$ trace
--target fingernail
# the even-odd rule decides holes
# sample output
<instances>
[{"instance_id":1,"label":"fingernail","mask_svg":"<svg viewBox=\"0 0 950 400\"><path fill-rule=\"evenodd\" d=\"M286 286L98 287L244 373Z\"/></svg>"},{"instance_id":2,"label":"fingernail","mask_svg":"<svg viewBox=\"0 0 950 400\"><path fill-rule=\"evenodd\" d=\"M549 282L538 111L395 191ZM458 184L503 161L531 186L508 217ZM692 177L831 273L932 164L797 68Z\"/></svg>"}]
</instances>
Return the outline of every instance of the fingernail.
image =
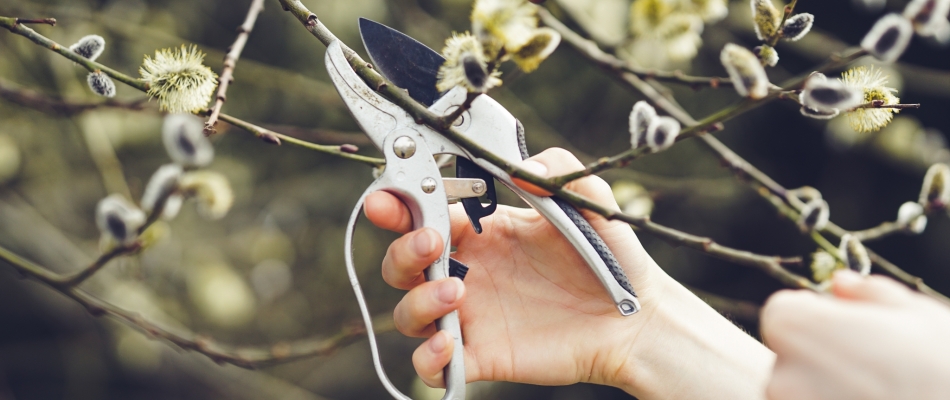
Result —
<instances>
[{"instance_id":1,"label":"fingernail","mask_svg":"<svg viewBox=\"0 0 950 400\"><path fill-rule=\"evenodd\" d=\"M428 229L424 229L416 234L412 239L411 242L412 247L418 256L422 257L427 256L434 251L435 240L433 237L433 232Z\"/></svg>"},{"instance_id":2,"label":"fingernail","mask_svg":"<svg viewBox=\"0 0 950 400\"><path fill-rule=\"evenodd\" d=\"M437 292L438 299L443 303L448 304L454 303L459 299L461 292L460 288L461 282L457 279L450 278L440 283Z\"/></svg>"},{"instance_id":3,"label":"fingernail","mask_svg":"<svg viewBox=\"0 0 950 400\"><path fill-rule=\"evenodd\" d=\"M519 166L520 168L525 170L530 173L542 177L546 177L548 170L546 166L536 161L530 160L524 160Z\"/></svg>"},{"instance_id":4,"label":"fingernail","mask_svg":"<svg viewBox=\"0 0 950 400\"><path fill-rule=\"evenodd\" d=\"M440 331L435 334L429 341L429 348L433 353L438 354L444 351L447 345L447 339L445 334Z\"/></svg>"},{"instance_id":5,"label":"fingernail","mask_svg":"<svg viewBox=\"0 0 950 400\"><path fill-rule=\"evenodd\" d=\"M863 281L863 277L858 273L852 270L848 269L843 269L835 272L833 276L833 282L835 286L845 286L850 287L859 284Z\"/></svg>"}]
</instances>

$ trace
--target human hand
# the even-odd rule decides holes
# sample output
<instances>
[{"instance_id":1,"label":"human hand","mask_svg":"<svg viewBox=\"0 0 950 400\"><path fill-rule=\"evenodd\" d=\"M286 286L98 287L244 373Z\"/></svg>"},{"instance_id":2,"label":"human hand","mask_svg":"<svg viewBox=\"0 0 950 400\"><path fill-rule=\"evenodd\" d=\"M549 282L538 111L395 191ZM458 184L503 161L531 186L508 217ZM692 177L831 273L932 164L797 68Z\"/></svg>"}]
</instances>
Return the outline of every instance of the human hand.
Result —
<instances>
[{"instance_id":1,"label":"human hand","mask_svg":"<svg viewBox=\"0 0 950 400\"><path fill-rule=\"evenodd\" d=\"M764 308L761 323L766 344L776 353L777 359L767 391L769 399L944 399L950 391L950 320L950 308L936 300L914 292L888 278L877 276L864 278L848 270L837 272L833 279L833 297L802 291L785 291L772 296Z\"/></svg>"},{"instance_id":2,"label":"human hand","mask_svg":"<svg viewBox=\"0 0 950 400\"><path fill-rule=\"evenodd\" d=\"M458 251L452 256L471 267L464 284L456 278L426 282L422 270L441 255L442 240L434 230L424 229L407 234L393 243L383 262L383 277L391 286L411 290L395 309L395 322L401 333L415 337L431 337L414 353L413 362L421 378L431 386L443 386L442 370L451 358L453 343L447 332L436 333L433 320L459 307L465 343L467 380L501 380L547 384L567 384L582 381L609 383L617 379L614 375L628 362L628 355L643 321L649 319L651 306L632 317L622 317L586 263L556 228L534 210L500 206L492 216L482 219L483 234L475 234L460 204L451 208L452 229L451 238ZM630 227L622 222L611 221L585 210L584 215L613 251L644 304L654 303L656 299L651 279L658 273L665 276L643 249ZM405 206L393 195L378 191L367 198L365 212L369 219L382 228L404 233L411 229L411 219ZM552 148L532 158L524 166L543 176L554 176L582 169L583 165L567 151ZM602 204L618 208L608 184L596 176L571 182L567 187ZM524 189L538 193L537 188L524 184Z\"/></svg>"}]
</instances>

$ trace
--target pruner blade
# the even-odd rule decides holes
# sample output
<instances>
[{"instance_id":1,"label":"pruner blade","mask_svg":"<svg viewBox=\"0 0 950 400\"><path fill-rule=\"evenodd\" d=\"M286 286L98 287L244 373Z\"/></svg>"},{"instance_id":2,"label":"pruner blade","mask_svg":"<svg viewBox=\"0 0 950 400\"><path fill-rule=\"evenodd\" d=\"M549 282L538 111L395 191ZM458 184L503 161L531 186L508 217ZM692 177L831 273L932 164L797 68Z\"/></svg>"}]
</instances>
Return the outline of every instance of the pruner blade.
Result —
<instances>
[{"instance_id":1,"label":"pruner blade","mask_svg":"<svg viewBox=\"0 0 950 400\"><path fill-rule=\"evenodd\" d=\"M406 111L382 97L364 83L352 68L346 59L339 41L335 41L327 47L326 66L331 80L337 89L347 107L364 132L368 135L376 147L381 150L387 135L400 126L406 126L413 120Z\"/></svg>"}]
</instances>

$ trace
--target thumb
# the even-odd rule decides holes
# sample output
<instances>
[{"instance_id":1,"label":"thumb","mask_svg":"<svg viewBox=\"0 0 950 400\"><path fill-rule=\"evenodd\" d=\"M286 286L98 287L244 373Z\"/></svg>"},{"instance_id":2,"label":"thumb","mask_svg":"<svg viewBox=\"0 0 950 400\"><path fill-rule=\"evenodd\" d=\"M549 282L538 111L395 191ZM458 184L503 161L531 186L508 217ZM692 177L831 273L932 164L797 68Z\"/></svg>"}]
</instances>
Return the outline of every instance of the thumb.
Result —
<instances>
[{"instance_id":1,"label":"thumb","mask_svg":"<svg viewBox=\"0 0 950 400\"><path fill-rule=\"evenodd\" d=\"M833 277L833 293L837 298L848 300L874 302L884 304L901 304L911 299L913 294L909 289L889 278L875 275L865 277L849 269L837 271Z\"/></svg>"},{"instance_id":2,"label":"thumb","mask_svg":"<svg viewBox=\"0 0 950 400\"><path fill-rule=\"evenodd\" d=\"M584 166L573 154L563 148L550 148L522 162L519 167L535 175L545 178L551 178L583 170ZM619 211L619 207L608 184L597 176L587 176L568 183L563 188L577 193L592 200L601 205L611 209ZM551 196L551 193L530 183L514 177L513 182L525 191L538 196Z\"/></svg>"}]
</instances>

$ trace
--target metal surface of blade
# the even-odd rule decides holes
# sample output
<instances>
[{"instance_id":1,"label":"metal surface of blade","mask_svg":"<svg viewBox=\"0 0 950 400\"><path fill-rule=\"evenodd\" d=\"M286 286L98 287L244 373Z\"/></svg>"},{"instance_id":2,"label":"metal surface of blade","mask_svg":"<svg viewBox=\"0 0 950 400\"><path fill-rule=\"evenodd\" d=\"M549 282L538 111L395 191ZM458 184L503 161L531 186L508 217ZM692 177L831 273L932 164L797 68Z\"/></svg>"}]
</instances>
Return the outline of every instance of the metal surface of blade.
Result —
<instances>
[{"instance_id":1,"label":"metal surface of blade","mask_svg":"<svg viewBox=\"0 0 950 400\"><path fill-rule=\"evenodd\" d=\"M389 27L368 19L360 18L359 23L361 36L365 47L376 69L385 77L398 87L408 90L409 95L417 101L427 106L432 105L441 95L436 88L437 72L445 60L440 54L414 39L400 32Z\"/></svg>"}]
</instances>

